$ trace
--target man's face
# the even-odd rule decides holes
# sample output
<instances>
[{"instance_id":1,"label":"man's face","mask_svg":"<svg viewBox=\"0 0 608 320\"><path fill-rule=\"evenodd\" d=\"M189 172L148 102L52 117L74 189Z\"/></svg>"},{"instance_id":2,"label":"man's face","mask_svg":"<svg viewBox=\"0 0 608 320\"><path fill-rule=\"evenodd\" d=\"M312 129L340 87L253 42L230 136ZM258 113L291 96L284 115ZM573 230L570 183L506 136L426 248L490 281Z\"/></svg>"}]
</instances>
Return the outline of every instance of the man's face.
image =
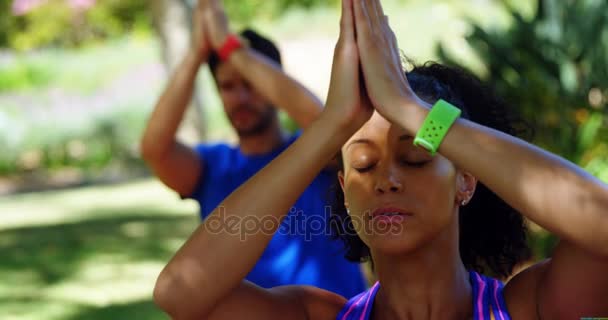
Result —
<instances>
[{"instance_id":1,"label":"man's face","mask_svg":"<svg viewBox=\"0 0 608 320\"><path fill-rule=\"evenodd\" d=\"M220 63L217 67L215 73L219 94L223 103L224 109L229 120L239 136L242 137L260 134L270 127L276 114L275 109L271 106L270 102L265 99L253 89L249 82L242 78L235 68L228 63Z\"/></svg>"}]
</instances>

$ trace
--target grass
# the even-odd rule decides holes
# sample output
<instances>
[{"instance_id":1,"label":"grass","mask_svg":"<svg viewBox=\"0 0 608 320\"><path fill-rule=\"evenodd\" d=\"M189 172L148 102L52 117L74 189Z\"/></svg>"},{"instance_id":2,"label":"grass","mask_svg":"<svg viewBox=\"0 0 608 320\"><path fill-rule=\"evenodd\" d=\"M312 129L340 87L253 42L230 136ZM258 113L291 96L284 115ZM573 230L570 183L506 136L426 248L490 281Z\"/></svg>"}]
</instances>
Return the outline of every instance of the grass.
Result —
<instances>
[{"instance_id":1,"label":"grass","mask_svg":"<svg viewBox=\"0 0 608 320\"><path fill-rule=\"evenodd\" d=\"M0 319L167 319L151 302L151 294L155 278L163 266L198 223L195 203L181 201L171 192L154 180L145 180L123 185L87 187L82 189L21 195L0 199L0 251L3 255L0 264Z\"/></svg>"}]
</instances>

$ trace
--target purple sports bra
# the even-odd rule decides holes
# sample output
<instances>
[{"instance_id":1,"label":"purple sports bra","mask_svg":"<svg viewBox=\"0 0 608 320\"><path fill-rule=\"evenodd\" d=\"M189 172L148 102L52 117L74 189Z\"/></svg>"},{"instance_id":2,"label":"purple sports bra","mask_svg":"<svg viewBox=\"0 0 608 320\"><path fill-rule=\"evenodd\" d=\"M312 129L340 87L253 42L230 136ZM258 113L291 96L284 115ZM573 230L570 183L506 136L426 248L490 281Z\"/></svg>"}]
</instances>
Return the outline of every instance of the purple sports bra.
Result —
<instances>
[{"instance_id":1,"label":"purple sports bra","mask_svg":"<svg viewBox=\"0 0 608 320\"><path fill-rule=\"evenodd\" d=\"M474 311L473 320L511 320L503 296L503 283L497 280L477 273L473 271L469 271L469 279L471 283L473 291L473 303ZM337 320L369 320L371 316L371 311L375 297L380 287L379 282L376 282L370 289L356 296L349 300L337 316Z\"/></svg>"}]
</instances>

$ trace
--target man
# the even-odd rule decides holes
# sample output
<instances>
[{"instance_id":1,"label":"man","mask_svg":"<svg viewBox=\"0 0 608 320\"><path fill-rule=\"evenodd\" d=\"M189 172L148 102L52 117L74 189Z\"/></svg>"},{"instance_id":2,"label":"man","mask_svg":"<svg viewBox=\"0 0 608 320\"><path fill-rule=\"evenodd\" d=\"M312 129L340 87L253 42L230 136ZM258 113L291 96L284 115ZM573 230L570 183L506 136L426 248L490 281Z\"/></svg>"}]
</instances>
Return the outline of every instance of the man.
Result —
<instances>
[{"instance_id":1,"label":"man","mask_svg":"<svg viewBox=\"0 0 608 320\"><path fill-rule=\"evenodd\" d=\"M228 195L285 149L297 137L285 135L281 128L275 107L281 108L304 130L319 116L322 107L320 101L301 85L282 71L280 55L274 44L251 30L243 32L240 39L230 34L226 16L218 0L200 0L195 12L192 48L176 71L152 114L142 140L142 155L161 181L185 198L193 198L199 202L203 219ZM350 297L364 290L364 280L358 265L349 263L342 257L340 244L332 240L328 234L326 204L329 187L335 174L328 171L318 176L297 201L282 226L283 231L275 235L262 257L246 279L264 287L292 284L310 284ZM206 61L209 65L228 118L238 137L238 146L201 144L192 149L176 141L175 134L188 103L199 67ZM263 232L263 221L241 221L235 232ZM235 226L220 223L220 227L231 228Z\"/></svg>"}]
</instances>

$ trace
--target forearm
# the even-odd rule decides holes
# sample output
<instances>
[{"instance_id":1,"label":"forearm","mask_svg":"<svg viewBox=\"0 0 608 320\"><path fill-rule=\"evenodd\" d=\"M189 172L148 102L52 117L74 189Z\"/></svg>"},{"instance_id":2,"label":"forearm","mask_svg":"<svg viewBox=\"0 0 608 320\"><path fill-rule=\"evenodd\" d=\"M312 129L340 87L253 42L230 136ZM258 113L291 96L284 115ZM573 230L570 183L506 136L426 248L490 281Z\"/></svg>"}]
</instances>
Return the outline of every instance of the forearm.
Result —
<instances>
[{"instance_id":1,"label":"forearm","mask_svg":"<svg viewBox=\"0 0 608 320\"><path fill-rule=\"evenodd\" d=\"M322 109L322 105L317 97L297 81L288 75L273 61L251 49L236 50L230 57L229 62L238 70L240 74L252 84L255 88L261 94L277 107L283 110L303 128L308 127L319 115Z\"/></svg>"},{"instance_id":2,"label":"forearm","mask_svg":"<svg viewBox=\"0 0 608 320\"><path fill-rule=\"evenodd\" d=\"M206 315L226 295L238 285L255 264L292 205L323 167L337 152L348 136L335 129L335 121L330 121L325 117L315 121L307 131L291 146L262 170L235 191L218 206L182 247L164 270L157 284L157 290L167 292L165 304L174 312L196 315ZM252 230L249 225L240 225L246 221L255 221L262 230Z\"/></svg>"},{"instance_id":3,"label":"forearm","mask_svg":"<svg viewBox=\"0 0 608 320\"><path fill-rule=\"evenodd\" d=\"M486 127L481 126L461 118L452 127L441 144L439 153L452 161L458 167L471 173L504 200L531 220L559 236L593 252L608 255L606 244L608 240L608 187L572 163L519 139ZM414 133L421 126L423 117L419 117L417 121L404 120L404 125ZM418 107L419 113L426 115L426 108Z\"/></svg>"},{"instance_id":4,"label":"forearm","mask_svg":"<svg viewBox=\"0 0 608 320\"><path fill-rule=\"evenodd\" d=\"M175 71L163 93L159 99L150 117L142 139L142 153L145 158L153 158L161 156L170 148L172 147L175 141L175 136L188 105L191 100L194 88L196 77L202 60L194 54L189 53Z\"/></svg>"}]
</instances>

